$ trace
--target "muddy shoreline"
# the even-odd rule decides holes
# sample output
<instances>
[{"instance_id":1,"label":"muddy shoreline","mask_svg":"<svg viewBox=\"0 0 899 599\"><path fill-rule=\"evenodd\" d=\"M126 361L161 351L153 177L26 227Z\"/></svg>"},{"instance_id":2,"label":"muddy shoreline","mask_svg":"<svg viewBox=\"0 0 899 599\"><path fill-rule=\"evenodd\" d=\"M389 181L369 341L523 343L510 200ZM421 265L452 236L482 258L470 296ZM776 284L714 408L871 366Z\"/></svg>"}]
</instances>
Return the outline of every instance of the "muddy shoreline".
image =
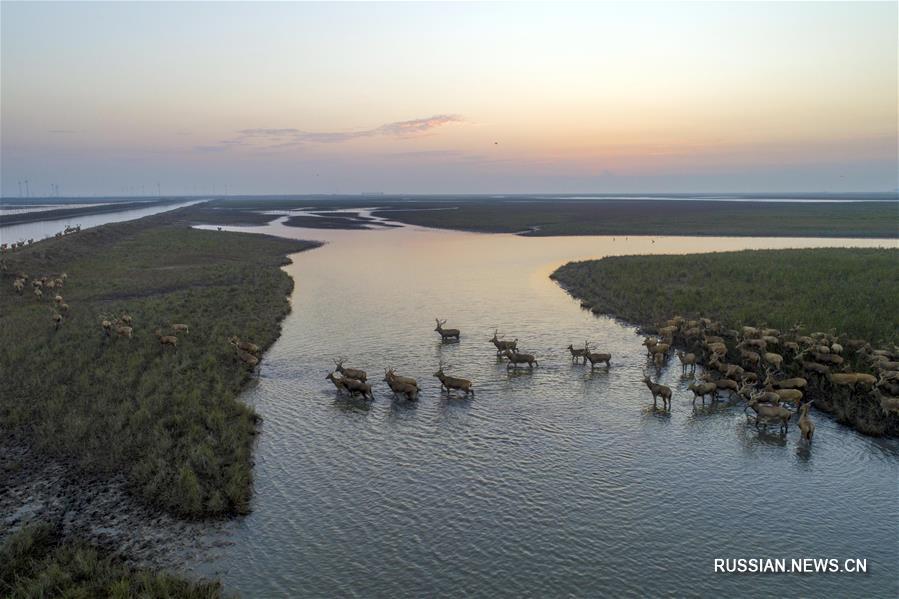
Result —
<instances>
[{"instance_id":1,"label":"muddy shoreline","mask_svg":"<svg viewBox=\"0 0 899 599\"><path fill-rule=\"evenodd\" d=\"M49 458L19 436L12 436L3 431L0 447L0 545L24 526L43 522L51 524L68 540L86 541L130 566L166 570L175 573L198 576L183 566L203 560L203 556L227 544L225 529L226 519L183 520L147 505L129 493L124 474L88 474L71 461Z\"/></svg>"}]
</instances>

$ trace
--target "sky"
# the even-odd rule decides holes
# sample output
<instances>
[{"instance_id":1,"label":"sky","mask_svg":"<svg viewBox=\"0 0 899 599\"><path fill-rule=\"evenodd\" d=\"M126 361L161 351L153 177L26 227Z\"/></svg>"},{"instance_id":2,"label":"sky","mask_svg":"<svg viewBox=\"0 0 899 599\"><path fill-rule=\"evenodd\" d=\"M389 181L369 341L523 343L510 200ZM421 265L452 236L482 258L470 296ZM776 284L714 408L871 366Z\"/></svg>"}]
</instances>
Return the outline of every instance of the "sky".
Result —
<instances>
[{"instance_id":1,"label":"sky","mask_svg":"<svg viewBox=\"0 0 899 599\"><path fill-rule=\"evenodd\" d=\"M24 3L0 2L0 194L19 196L19 182L28 179L31 196L48 194L54 184L62 195L202 194L363 193L543 193L823 191L891 191L897 189L897 53L899 22L897 3L687 3L231 3Z\"/></svg>"}]
</instances>

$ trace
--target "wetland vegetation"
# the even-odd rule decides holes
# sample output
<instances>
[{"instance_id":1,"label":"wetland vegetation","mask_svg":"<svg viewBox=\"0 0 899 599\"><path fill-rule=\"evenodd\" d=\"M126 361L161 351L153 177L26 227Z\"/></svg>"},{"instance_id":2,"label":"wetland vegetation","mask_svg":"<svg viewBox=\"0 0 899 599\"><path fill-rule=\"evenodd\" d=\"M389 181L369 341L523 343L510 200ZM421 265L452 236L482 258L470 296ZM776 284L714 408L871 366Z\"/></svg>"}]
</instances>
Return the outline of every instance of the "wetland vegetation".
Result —
<instances>
[{"instance_id":1,"label":"wetland vegetation","mask_svg":"<svg viewBox=\"0 0 899 599\"><path fill-rule=\"evenodd\" d=\"M305 209L326 210L374 207L373 215L413 225L480 232L519 233L532 236L579 235L641 235L896 238L899 234L895 224L899 218L899 205L894 194L869 194L823 195L795 194L785 198L799 201L771 201L779 198L763 196L748 196L737 201L716 200L705 196L661 199L631 198L604 199L542 198L538 196L509 196L501 198L470 196L438 196L430 198L411 196L300 196L220 198L211 205L234 212L220 212L221 219L252 211ZM290 223L296 226L338 228L360 228L360 217L343 214L333 220L306 218Z\"/></svg>"},{"instance_id":2,"label":"wetland vegetation","mask_svg":"<svg viewBox=\"0 0 899 599\"><path fill-rule=\"evenodd\" d=\"M132 492L146 502L179 515L193 517L247 512L251 490L251 448L256 429L255 412L236 397L251 378L251 371L240 363L227 339L235 334L266 349L277 338L294 281L279 267L287 262L285 255L315 246L311 243L254 235L190 229L187 224L200 216L189 208L130 222L103 226L59 239L49 239L4 256L3 284L0 288L0 360L5 374L0 402L0 426L6 435L22 435L50 456L74 458L80 468L90 472L126 472ZM20 272L37 277L68 275L63 288L56 290L70 307L57 330L51 318L55 311L52 292L37 300L30 289L16 294L12 282ZM133 337L106 336L100 321L128 313L133 319ZM162 346L153 331L169 331L172 323L189 323L191 332L179 335L176 348Z\"/></svg>"},{"instance_id":3,"label":"wetland vegetation","mask_svg":"<svg viewBox=\"0 0 899 599\"><path fill-rule=\"evenodd\" d=\"M61 537L51 525L39 524L26 527L9 537L0 549L0 595L11 598L52 597L142 597L151 598L176 597L190 599L205 599L223 596L220 583L211 581L191 581L165 573L130 567L94 547L75 541L68 541Z\"/></svg>"},{"instance_id":4,"label":"wetland vegetation","mask_svg":"<svg viewBox=\"0 0 899 599\"><path fill-rule=\"evenodd\" d=\"M732 327L744 324L765 325L786 330L796 323L803 323L807 330L831 332L883 343L899 343L899 249L822 248L816 249L752 250L701 254L617 256L565 264L550 275L594 311L611 315L642 325L652 325L678 314L690 317L708 316Z\"/></svg>"}]
</instances>

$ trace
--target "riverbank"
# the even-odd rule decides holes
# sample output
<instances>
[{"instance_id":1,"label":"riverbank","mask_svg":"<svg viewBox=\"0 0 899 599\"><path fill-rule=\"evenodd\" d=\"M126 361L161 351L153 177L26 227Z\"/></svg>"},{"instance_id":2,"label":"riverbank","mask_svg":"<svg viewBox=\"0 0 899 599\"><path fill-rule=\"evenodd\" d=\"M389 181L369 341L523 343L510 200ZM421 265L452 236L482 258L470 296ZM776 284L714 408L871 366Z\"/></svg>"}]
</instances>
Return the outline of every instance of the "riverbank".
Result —
<instances>
[{"instance_id":1,"label":"riverbank","mask_svg":"<svg viewBox=\"0 0 899 599\"><path fill-rule=\"evenodd\" d=\"M103 226L59 239L48 239L6 256L0 299L5 308L0 318L0 364L6 374L0 406L0 428L28 439L36 450L52 458L66 458L86 474L125 475L128 491L148 505L179 516L195 517L246 513L251 491L251 448L258 418L236 397L252 379L252 372L239 361L227 338L235 334L265 350L279 336L280 320L287 314L293 281L280 267L289 262L285 255L311 248L318 244L257 235L194 230L188 226L197 216L188 208L133 221ZM125 315L133 317L132 337L106 336L100 322ZM40 277L58 277L67 274L63 289L45 290L42 299L35 299L30 282ZM154 330L173 335L171 323L188 323L189 333L179 334L177 347L161 347ZM53 297L59 292L68 308L57 331L51 317L57 310ZM29 274L28 287L20 296L11 285L19 272Z\"/></svg>"}]
</instances>

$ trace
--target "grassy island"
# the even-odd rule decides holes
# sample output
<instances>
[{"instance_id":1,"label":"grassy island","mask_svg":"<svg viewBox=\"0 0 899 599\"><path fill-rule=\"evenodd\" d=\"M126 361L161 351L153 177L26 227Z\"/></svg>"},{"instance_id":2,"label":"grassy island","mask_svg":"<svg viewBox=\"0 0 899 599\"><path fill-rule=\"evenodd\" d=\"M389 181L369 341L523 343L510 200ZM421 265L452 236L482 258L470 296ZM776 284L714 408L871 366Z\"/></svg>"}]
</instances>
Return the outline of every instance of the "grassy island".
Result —
<instances>
[{"instance_id":1,"label":"grassy island","mask_svg":"<svg viewBox=\"0 0 899 599\"><path fill-rule=\"evenodd\" d=\"M267 349L279 335L280 322L290 309L288 299L294 282L280 267L289 261L285 255L316 246L312 243L256 235L199 230L188 227L203 217L187 208L134 221L112 224L41 242L5 256L0 292L0 369L4 373L0 407L0 431L7 436L21 436L47 455L71 461L90 473L125 472L133 493L147 503L181 516L196 517L247 512L251 493L251 449L258 422L253 410L236 398L252 376L227 340L233 335ZM127 314L133 318L133 337L105 334L100 322ZM42 299L36 299L31 282L42 277L58 277L67 274L63 289L44 290ZM172 323L189 324L189 333L177 333L177 347L162 346L154 331L173 336ZM58 292L68 306L58 330L52 318L59 311L53 298ZM12 284L20 272L30 276L23 293L17 293Z\"/></svg>"},{"instance_id":2,"label":"grassy island","mask_svg":"<svg viewBox=\"0 0 899 599\"><path fill-rule=\"evenodd\" d=\"M551 275L589 308L642 325L650 325L680 314L686 317L706 316L717 319L728 326L764 324L785 330L795 323L804 323L807 330L838 333L875 342L899 343L899 249L824 249L759 250L681 255L625 256L569 263L559 268Z\"/></svg>"}]
</instances>

